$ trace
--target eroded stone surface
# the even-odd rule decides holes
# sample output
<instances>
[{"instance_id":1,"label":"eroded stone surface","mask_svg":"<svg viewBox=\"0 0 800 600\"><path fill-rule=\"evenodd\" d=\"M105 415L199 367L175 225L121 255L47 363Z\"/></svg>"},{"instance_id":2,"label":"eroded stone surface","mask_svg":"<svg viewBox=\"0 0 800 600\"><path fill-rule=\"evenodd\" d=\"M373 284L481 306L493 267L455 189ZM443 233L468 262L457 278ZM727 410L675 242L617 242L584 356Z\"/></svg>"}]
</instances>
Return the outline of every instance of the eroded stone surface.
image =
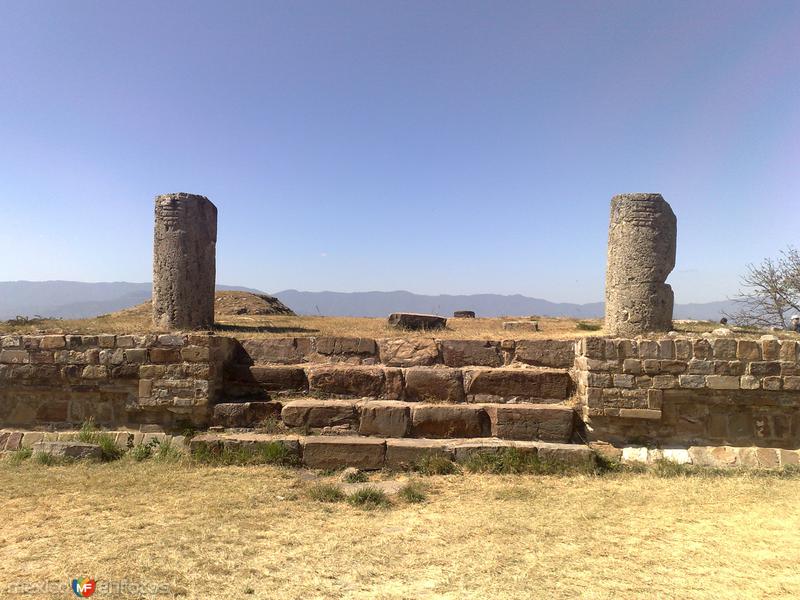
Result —
<instances>
[{"instance_id":1,"label":"eroded stone surface","mask_svg":"<svg viewBox=\"0 0 800 600\"><path fill-rule=\"evenodd\" d=\"M446 318L435 315L414 313L392 313L388 318L388 322L389 326L402 329L417 330L432 330L444 328L447 322Z\"/></svg>"},{"instance_id":2,"label":"eroded stone surface","mask_svg":"<svg viewBox=\"0 0 800 600\"><path fill-rule=\"evenodd\" d=\"M383 467L386 448L386 442L382 439L355 437L309 437L302 440L303 450L303 460L309 468L330 469L345 467L354 467L365 470L377 470Z\"/></svg>"},{"instance_id":3,"label":"eroded stone surface","mask_svg":"<svg viewBox=\"0 0 800 600\"><path fill-rule=\"evenodd\" d=\"M606 310L605 329L613 334L632 336L651 331L667 331L671 329L674 297L671 287L665 283L675 264L676 244L676 218L669 204L658 194L625 194L612 197L609 233L606 284Z\"/></svg>"},{"instance_id":4,"label":"eroded stone surface","mask_svg":"<svg viewBox=\"0 0 800 600\"><path fill-rule=\"evenodd\" d=\"M365 403L361 408L359 431L360 435L368 435L399 438L407 435L410 428L410 407L407 403L395 401L377 401Z\"/></svg>"},{"instance_id":5,"label":"eroded stone surface","mask_svg":"<svg viewBox=\"0 0 800 600\"><path fill-rule=\"evenodd\" d=\"M405 400L413 402L449 402L454 403L463 402L465 397L461 370L444 367L418 367L406 369L404 374L405 382Z\"/></svg>"},{"instance_id":6,"label":"eroded stone surface","mask_svg":"<svg viewBox=\"0 0 800 600\"><path fill-rule=\"evenodd\" d=\"M489 418L482 407L465 405L425 405L412 407L412 424L411 433L414 437L431 438L454 438L485 437L490 435L491 427Z\"/></svg>"},{"instance_id":7,"label":"eroded stone surface","mask_svg":"<svg viewBox=\"0 0 800 600\"><path fill-rule=\"evenodd\" d=\"M153 275L153 321L156 326L168 330L210 328L214 325L215 257L217 229L217 209L206 197L192 194L178 193L157 196L155 200L155 221Z\"/></svg>"}]
</instances>

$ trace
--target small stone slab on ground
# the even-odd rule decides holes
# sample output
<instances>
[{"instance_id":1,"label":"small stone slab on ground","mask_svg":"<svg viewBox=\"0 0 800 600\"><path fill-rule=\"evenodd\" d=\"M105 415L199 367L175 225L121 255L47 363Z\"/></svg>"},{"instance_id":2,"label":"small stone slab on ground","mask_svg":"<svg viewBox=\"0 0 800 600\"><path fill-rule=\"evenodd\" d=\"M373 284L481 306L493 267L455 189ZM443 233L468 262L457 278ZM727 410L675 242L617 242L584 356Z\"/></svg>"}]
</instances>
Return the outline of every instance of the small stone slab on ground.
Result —
<instances>
[{"instance_id":1,"label":"small stone slab on ground","mask_svg":"<svg viewBox=\"0 0 800 600\"><path fill-rule=\"evenodd\" d=\"M32 448L34 454L47 454L55 457L59 457L79 459L87 458L94 459L99 459L102 453L99 445L72 441L42 441L34 444Z\"/></svg>"},{"instance_id":2,"label":"small stone slab on ground","mask_svg":"<svg viewBox=\"0 0 800 600\"><path fill-rule=\"evenodd\" d=\"M397 328L413 330L421 330L440 329L445 327L447 322L446 318L436 315L412 313L391 313L388 318L388 322L389 326Z\"/></svg>"}]
</instances>

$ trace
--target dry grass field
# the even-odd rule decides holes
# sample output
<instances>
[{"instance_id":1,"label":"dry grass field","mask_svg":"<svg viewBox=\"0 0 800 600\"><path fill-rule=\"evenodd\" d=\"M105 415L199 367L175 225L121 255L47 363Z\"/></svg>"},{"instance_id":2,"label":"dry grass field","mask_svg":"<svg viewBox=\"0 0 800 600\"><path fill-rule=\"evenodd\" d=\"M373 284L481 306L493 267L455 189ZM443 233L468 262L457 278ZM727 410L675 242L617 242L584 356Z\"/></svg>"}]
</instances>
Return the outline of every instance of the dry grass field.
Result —
<instances>
[{"instance_id":1,"label":"dry grass field","mask_svg":"<svg viewBox=\"0 0 800 600\"><path fill-rule=\"evenodd\" d=\"M536 317L540 331L503 330L503 322L510 320L526 320L531 317L482 318L472 319L449 319L445 330L413 332L397 330L389 327L383 318L267 315L220 315L218 310L216 330L221 334L239 337L327 336L384 337L434 337L444 339L533 339L540 338L563 339L602 334L602 320L594 319L581 320L569 318ZM95 334L100 333L141 333L153 331L149 303L107 315L78 320L40 319L27 322L0 322L0 335L14 333L30 334L53 333ZM718 324L699 321L677 321L674 328L681 333L696 334L713 330ZM760 335L765 332L755 332L749 329L735 329L737 335ZM782 337L798 336L789 332L779 332Z\"/></svg>"},{"instance_id":2,"label":"dry grass field","mask_svg":"<svg viewBox=\"0 0 800 600\"><path fill-rule=\"evenodd\" d=\"M428 499L416 505L395 498L390 507L370 511L343 503L322 503L308 498L310 472L266 466L216 467L146 461L54 466L0 461L0 498L4 513L0 529L0 590L13 584L52 581L63 585L63 593L40 596L8 594L4 597L68 597L68 580L87 575L103 581L164 584L163 594L116 594L112 597L213 599L280 598L681 598L796 598L800 584L800 509L797 502L800 480L745 475L660 478L653 474L620 474L601 476L458 475L423 477Z\"/></svg>"}]
</instances>

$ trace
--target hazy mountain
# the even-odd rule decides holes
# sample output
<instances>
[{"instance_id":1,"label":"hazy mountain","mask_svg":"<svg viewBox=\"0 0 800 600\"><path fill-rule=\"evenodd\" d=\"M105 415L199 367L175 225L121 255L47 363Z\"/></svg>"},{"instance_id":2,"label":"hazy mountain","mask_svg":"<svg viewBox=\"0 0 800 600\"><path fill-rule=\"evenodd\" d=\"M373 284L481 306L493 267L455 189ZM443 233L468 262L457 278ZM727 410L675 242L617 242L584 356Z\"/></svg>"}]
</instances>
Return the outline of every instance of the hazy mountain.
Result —
<instances>
[{"instance_id":1,"label":"hazy mountain","mask_svg":"<svg viewBox=\"0 0 800 600\"><path fill-rule=\"evenodd\" d=\"M604 302L583 304L565 303L556 303L545 300L518 295L479 294L473 295L420 295L404 291L384 292L302 292L295 290L287 290L273 294L298 314L337 316L360 316L383 317L393 312L402 311L430 313L449 316L456 310L474 310L477 315L486 317L531 315L550 316L568 316L582 318L599 318L603 316ZM707 303L677 304L674 311L676 319L701 319L718 320L724 311L731 308L730 300Z\"/></svg>"},{"instance_id":2,"label":"hazy mountain","mask_svg":"<svg viewBox=\"0 0 800 600\"><path fill-rule=\"evenodd\" d=\"M480 316L518 316L522 315L569 316L584 318L603 317L603 302L585 304L559 303L517 295L478 294L474 295L421 295L404 291L384 292L301 292L294 289L272 294L297 313L307 315L384 317L392 312L403 311L433 313L449 316L456 310L473 310ZM142 303L151 297L151 284L122 282L91 283L64 281L49 281L39 282L18 281L14 282L0 282L0 320L11 319L18 315L31 316L36 315L67 318L81 318L112 312ZM700 304L677 304L674 318L718 320L724 310L731 308L730 300ZM231 286L216 286L221 290L237 290L265 293L251 288Z\"/></svg>"},{"instance_id":3,"label":"hazy mountain","mask_svg":"<svg viewBox=\"0 0 800 600\"><path fill-rule=\"evenodd\" d=\"M151 283L109 282L94 283L67 281L45 281L39 282L16 281L12 282L0 282L0 320L8 320L20 315L29 317L39 315L48 317L77 318L89 317L112 312L140 304L151 297L152 289ZM217 289L259 292L249 288L219 285Z\"/></svg>"}]
</instances>

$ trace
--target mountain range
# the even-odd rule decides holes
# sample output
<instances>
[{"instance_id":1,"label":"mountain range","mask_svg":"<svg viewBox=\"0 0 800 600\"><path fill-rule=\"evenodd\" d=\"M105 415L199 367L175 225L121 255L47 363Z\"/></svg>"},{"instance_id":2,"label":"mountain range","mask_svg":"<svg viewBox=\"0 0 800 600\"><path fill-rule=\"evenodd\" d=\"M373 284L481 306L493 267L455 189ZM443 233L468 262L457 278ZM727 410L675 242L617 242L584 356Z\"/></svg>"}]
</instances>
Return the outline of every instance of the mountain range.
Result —
<instances>
[{"instance_id":1,"label":"mountain range","mask_svg":"<svg viewBox=\"0 0 800 600\"><path fill-rule=\"evenodd\" d=\"M531 315L594 318L602 317L604 306L602 302L584 304L560 303L519 295L480 294L468 295L424 295L403 291L379 292L306 292L294 290L286 290L272 294L297 313L304 315L384 317L392 312L405 311L451 315L456 310L474 310L477 315L486 317ZM151 295L151 283L112 282L92 283L68 281L15 282L0 282L0 319L5 320L19 316L39 316L69 318L84 318L121 310L147 301ZM676 304L674 312L676 319L693 319L718 320L723 312L732 308L732 301L726 300L707 303ZM235 290L264 293L252 288L219 285L218 290Z\"/></svg>"}]
</instances>

